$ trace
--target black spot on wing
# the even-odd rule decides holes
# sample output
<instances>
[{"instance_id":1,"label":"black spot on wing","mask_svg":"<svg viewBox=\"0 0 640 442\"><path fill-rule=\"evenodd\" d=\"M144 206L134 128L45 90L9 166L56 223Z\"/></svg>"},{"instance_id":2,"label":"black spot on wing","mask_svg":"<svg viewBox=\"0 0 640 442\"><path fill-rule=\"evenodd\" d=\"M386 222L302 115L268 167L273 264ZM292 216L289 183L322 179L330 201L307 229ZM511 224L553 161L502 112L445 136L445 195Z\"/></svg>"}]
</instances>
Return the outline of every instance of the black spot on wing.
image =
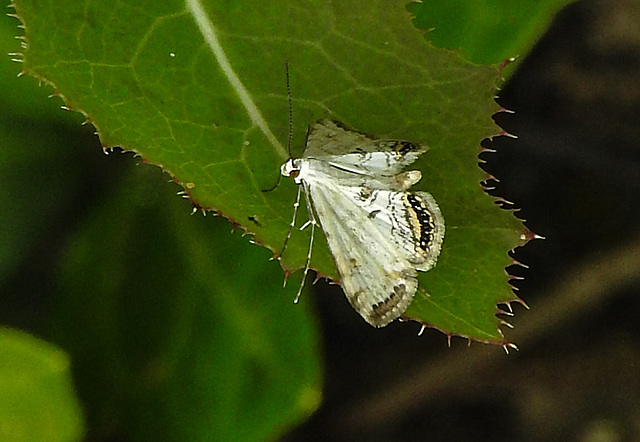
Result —
<instances>
[{"instance_id":1,"label":"black spot on wing","mask_svg":"<svg viewBox=\"0 0 640 442\"><path fill-rule=\"evenodd\" d=\"M403 313L398 310L398 307L407 296L407 289L404 283L398 283L393 288L393 292L384 300L371 306L372 310L367 321L375 325L383 325L396 318ZM393 317L389 318L390 313Z\"/></svg>"},{"instance_id":2,"label":"black spot on wing","mask_svg":"<svg viewBox=\"0 0 640 442\"><path fill-rule=\"evenodd\" d=\"M398 141L396 148L397 152L403 156L410 152L418 150L418 149L413 143L406 141Z\"/></svg>"},{"instance_id":3,"label":"black spot on wing","mask_svg":"<svg viewBox=\"0 0 640 442\"><path fill-rule=\"evenodd\" d=\"M436 228L434 218L429 210L425 201L419 196L408 192L407 198L410 208L407 212L407 220L409 225L413 227L414 237L419 247L426 252L434 242L434 234Z\"/></svg>"},{"instance_id":4,"label":"black spot on wing","mask_svg":"<svg viewBox=\"0 0 640 442\"><path fill-rule=\"evenodd\" d=\"M358 195L358 197L361 201L365 201L371 197L373 192L371 188L366 187L362 187Z\"/></svg>"}]
</instances>

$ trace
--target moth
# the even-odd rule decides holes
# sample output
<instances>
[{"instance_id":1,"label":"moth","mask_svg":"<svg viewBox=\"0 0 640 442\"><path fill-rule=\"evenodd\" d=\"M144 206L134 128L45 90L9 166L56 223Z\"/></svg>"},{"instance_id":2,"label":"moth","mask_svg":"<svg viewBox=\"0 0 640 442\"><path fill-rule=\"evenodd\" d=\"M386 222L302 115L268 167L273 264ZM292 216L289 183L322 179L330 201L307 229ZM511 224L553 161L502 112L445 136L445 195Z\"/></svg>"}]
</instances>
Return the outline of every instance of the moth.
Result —
<instances>
[{"instance_id":1,"label":"moth","mask_svg":"<svg viewBox=\"0 0 640 442\"><path fill-rule=\"evenodd\" d=\"M283 252L296 222L296 213L304 192L309 219L301 229L311 225L310 243L304 273L306 278L310 263L316 225L321 226L340 277L340 283L350 304L368 323L376 327L382 327L399 317L406 311L418 287L417 272L429 270L435 266L443 242L445 231L444 219L434 198L428 192L407 190L422 178L419 170L402 171L426 151L425 147L407 141L378 139L348 129L338 122L325 119L311 125L308 130L306 144L302 157L286 161L281 167L281 175L292 178L299 185L291 223L283 248ZM304 277L295 301L299 298L304 282Z\"/></svg>"}]
</instances>

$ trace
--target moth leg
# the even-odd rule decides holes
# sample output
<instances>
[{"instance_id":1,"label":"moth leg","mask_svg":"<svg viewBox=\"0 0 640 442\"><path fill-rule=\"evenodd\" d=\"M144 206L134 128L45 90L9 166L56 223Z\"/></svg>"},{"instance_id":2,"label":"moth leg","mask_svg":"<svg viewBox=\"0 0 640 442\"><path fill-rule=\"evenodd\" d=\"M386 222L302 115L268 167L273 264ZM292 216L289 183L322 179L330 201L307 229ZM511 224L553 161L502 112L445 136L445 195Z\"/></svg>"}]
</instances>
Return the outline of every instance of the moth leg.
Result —
<instances>
[{"instance_id":1,"label":"moth leg","mask_svg":"<svg viewBox=\"0 0 640 442\"><path fill-rule=\"evenodd\" d=\"M309 269L312 252L314 236L315 228L317 223L315 215L312 206L310 202L311 201L308 187L304 181L300 185L304 188L305 198L309 219L308 223L312 224L311 225L311 230L309 246L308 253L303 275L302 281L297 294L294 300L294 304L298 302L303 289L307 274Z\"/></svg>"},{"instance_id":2,"label":"moth leg","mask_svg":"<svg viewBox=\"0 0 640 442\"><path fill-rule=\"evenodd\" d=\"M296 200L293 206L294 207L293 212L293 217L288 229L287 235L280 253L276 255L270 259L276 259L280 260L287 246L289 240L291 236L293 227L295 226L298 207L300 206L301 189L299 185L297 192ZM284 284L286 287L286 278Z\"/></svg>"},{"instance_id":3,"label":"moth leg","mask_svg":"<svg viewBox=\"0 0 640 442\"><path fill-rule=\"evenodd\" d=\"M298 229L301 231L302 231L308 227L311 223L311 220L309 220Z\"/></svg>"}]
</instances>

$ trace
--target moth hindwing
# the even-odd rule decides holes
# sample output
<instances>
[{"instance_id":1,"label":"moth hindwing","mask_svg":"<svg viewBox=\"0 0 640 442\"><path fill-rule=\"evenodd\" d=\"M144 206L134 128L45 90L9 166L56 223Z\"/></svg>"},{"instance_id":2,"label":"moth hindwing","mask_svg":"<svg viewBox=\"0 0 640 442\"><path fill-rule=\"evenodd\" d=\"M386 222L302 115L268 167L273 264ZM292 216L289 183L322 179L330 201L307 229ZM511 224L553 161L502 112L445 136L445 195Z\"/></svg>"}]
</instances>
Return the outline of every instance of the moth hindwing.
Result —
<instances>
[{"instance_id":1,"label":"moth hindwing","mask_svg":"<svg viewBox=\"0 0 640 442\"><path fill-rule=\"evenodd\" d=\"M309 126L306 145L302 157L288 160L281 168L282 174L293 178L299 186L293 217L285 243L285 248L294 225L301 192L304 193L310 219L311 235L304 275L308 272L316 224L320 224L339 273L341 285L349 302L362 317L373 326L382 327L402 315L410 303L418 287L417 272L430 270L436 263L443 242L445 229L443 217L433 197L427 192L407 190L421 179L420 171L402 171L426 151L425 147L406 141L377 139L345 128L341 123L329 120L322 120ZM304 282L304 277L295 300L300 296Z\"/></svg>"}]
</instances>

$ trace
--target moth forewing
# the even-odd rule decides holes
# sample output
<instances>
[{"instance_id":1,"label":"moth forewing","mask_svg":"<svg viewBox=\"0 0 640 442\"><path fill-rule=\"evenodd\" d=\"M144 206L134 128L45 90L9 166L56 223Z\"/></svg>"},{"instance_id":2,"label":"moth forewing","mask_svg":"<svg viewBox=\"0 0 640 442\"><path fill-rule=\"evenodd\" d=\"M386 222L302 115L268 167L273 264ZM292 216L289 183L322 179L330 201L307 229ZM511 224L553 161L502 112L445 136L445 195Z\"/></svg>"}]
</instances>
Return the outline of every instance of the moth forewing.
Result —
<instances>
[{"instance_id":1,"label":"moth forewing","mask_svg":"<svg viewBox=\"0 0 640 442\"><path fill-rule=\"evenodd\" d=\"M348 130L340 123L325 119L311 125L308 132L306 145L302 158L314 158L346 168L352 167L354 172L365 175L374 175L391 177L397 174L403 169L414 162L428 149L424 146L406 141L396 140L379 140L368 135Z\"/></svg>"}]
</instances>

